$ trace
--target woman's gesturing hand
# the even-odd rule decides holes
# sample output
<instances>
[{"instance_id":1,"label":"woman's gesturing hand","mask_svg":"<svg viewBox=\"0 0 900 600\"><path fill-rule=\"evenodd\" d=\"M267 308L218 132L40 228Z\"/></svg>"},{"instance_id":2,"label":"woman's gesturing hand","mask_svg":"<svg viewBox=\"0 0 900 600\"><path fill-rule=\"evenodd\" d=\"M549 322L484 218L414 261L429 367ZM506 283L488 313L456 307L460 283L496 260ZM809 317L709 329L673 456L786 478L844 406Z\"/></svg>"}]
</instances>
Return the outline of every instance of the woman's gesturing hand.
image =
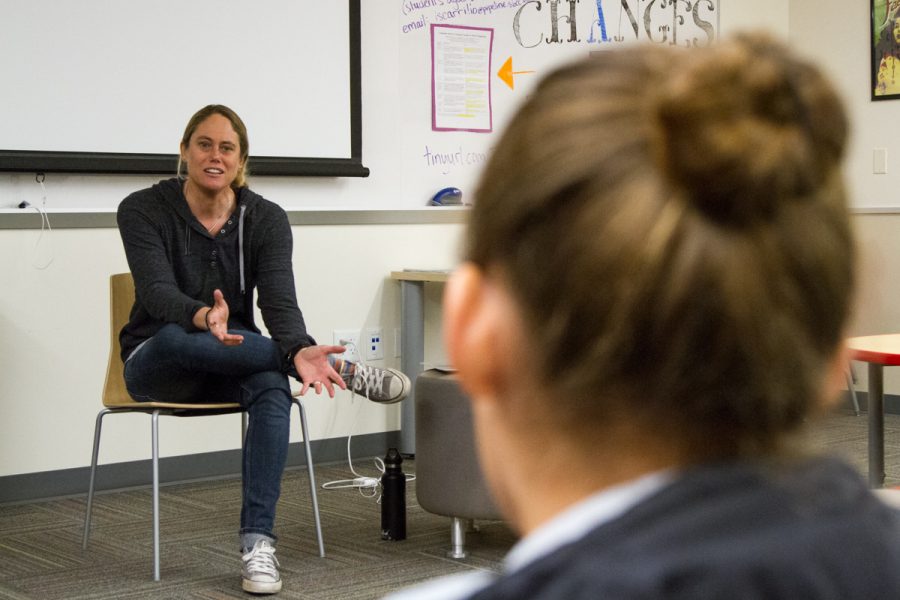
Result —
<instances>
[{"instance_id":1,"label":"woman's gesturing hand","mask_svg":"<svg viewBox=\"0 0 900 600\"><path fill-rule=\"evenodd\" d=\"M347 349L342 346L332 346L318 345L304 348L295 354L294 365L302 383L300 395L304 395L311 385L317 394L321 393L323 384L331 398L335 396L334 383L341 389L346 389L346 384L328 361L328 355L333 354L340 354Z\"/></svg>"},{"instance_id":2,"label":"woman's gesturing hand","mask_svg":"<svg viewBox=\"0 0 900 600\"><path fill-rule=\"evenodd\" d=\"M243 340L243 336L229 333L227 329L229 314L229 308L221 291L217 289L214 292L214 305L204 313L204 323L206 327L212 335L225 345L230 346L235 346L241 344Z\"/></svg>"}]
</instances>

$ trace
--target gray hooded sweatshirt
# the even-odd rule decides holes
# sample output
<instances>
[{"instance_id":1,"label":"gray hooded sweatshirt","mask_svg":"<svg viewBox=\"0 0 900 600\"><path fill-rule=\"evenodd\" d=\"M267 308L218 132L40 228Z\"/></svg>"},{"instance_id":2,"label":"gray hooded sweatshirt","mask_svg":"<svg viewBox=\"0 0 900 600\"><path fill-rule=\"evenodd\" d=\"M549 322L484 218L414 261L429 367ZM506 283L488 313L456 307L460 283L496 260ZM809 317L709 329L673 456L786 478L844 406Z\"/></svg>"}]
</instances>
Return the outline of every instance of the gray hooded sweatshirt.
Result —
<instances>
[{"instance_id":1,"label":"gray hooded sweatshirt","mask_svg":"<svg viewBox=\"0 0 900 600\"><path fill-rule=\"evenodd\" d=\"M229 328L260 332L254 321L253 298L256 289L260 311L268 332L281 348L286 370L292 356L297 350L317 343L308 333L296 297L292 263L292 232L284 209L244 187L235 189L237 206L234 213L213 237L193 215L183 194L183 180L172 178L131 194L119 204L117 219L129 266L135 281L136 300L127 324L120 333L123 361L143 342L151 337L166 323L176 323L189 332L197 331L191 320L198 309L213 304L213 290L221 289L230 311Z\"/></svg>"}]
</instances>

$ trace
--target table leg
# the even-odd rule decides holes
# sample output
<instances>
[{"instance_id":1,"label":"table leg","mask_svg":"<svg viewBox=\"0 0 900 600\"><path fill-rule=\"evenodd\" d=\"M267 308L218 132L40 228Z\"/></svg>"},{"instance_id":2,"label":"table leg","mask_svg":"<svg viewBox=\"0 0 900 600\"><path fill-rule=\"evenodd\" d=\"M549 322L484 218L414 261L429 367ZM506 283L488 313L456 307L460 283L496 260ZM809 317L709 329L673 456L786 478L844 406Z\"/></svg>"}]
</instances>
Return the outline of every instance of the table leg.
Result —
<instances>
[{"instance_id":1,"label":"table leg","mask_svg":"<svg viewBox=\"0 0 900 600\"><path fill-rule=\"evenodd\" d=\"M401 371L407 375L413 384L413 389L402 403L401 412L400 452L404 455L415 455L415 411L414 386L417 375L423 371L424 355L424 281L401 281Z\"/></svg>"},{"instance_id":2,"label":"table leg","mask_svg":"<svg viewBox=\"0 0 900 600\"><path fill-rule=\"evenodd\" d=\"M872 363L868 363L868 478L870 487L879 488L883 486L885 478L884 463L884 409L883 386L883 365Z\"/></svg>"}]
</instances>

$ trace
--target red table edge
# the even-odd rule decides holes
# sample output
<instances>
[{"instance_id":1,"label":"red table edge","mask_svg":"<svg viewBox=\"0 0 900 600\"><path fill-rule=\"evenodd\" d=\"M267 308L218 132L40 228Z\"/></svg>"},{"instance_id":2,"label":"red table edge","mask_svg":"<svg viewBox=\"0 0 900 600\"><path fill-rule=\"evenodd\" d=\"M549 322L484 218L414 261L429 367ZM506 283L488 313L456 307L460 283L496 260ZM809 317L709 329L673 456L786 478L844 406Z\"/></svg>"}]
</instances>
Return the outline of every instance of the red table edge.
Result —
<instances>
[{"instance_id":1,"label":"red table edge","mask_svg":"<svg viewBox=\"0 0 900 600\"><path fill-rule=\"evenodd\" d=\"M863 346L868 338L873 340L886 336L875 335L873 336L863 336L847 339L847 343L852 360L860 361L888 366L900 366L900 345L893 351L877 350L854 347L854 340ZM893 337L897 334L888 334Z\"/></svg>"}]
</instances>

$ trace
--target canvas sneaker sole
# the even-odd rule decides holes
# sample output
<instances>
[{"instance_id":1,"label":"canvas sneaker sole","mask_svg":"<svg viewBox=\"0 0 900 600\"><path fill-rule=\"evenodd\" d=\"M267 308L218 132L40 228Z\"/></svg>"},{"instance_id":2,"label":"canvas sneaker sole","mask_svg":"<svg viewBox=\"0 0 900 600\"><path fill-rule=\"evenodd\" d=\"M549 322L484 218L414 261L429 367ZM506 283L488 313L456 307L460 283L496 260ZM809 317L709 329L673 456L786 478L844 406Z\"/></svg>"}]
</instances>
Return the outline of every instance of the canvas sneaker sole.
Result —
<instances>
[{"instance_id":1,"label":"canvas sneaker sole","mask_svg":"<svg viewBox=\"0 0 900 600\"><path fill-rule=\"evenodd\" d=\"M279 592L282 587L282 582L280 579L273 582L255 581L251 579L243 578L242 583L242 589L247 592L258 594L273 594Z\"/></svg>"}]
</instances>

